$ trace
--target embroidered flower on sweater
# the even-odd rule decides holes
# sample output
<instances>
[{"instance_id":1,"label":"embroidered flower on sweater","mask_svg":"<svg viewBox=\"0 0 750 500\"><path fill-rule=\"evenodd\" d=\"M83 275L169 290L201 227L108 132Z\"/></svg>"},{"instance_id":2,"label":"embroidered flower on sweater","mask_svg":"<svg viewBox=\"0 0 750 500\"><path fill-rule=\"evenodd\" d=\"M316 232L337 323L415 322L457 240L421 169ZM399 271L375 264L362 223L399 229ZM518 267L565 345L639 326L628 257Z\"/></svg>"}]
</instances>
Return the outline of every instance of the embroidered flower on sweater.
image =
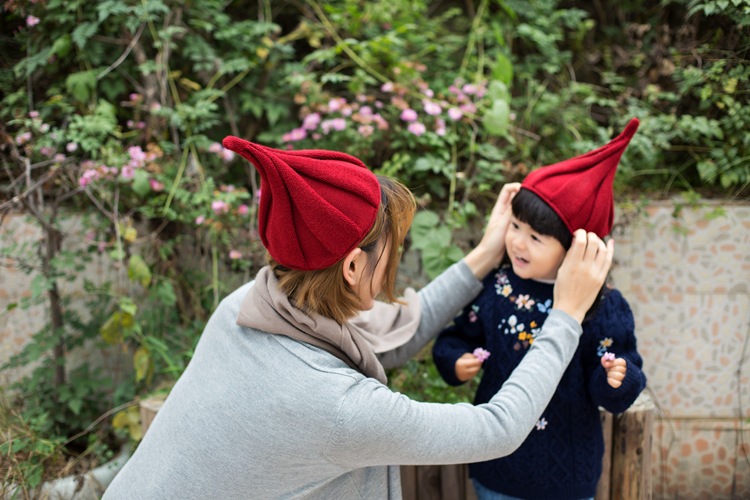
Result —
<instances>
[{"instance_id":1,"label":"embroidered flower on sweater","mask_svg":"<svg viewBox=\"0 0 750 500\"><path fill-rule=\"evenodd\" d=\"M545 430L548 423L548 422L543 416L536 424L536 430Z\"/></svg>"},{"instance_id":2,"label":"embroidered flower on sweater","mask_svg":"<svg viewBox=\"0 0 750 500\"><path fill-rule=\"evenodd\" d=\"M531 309L537 301L531 299L529 294L521 294L516 298L515 302L518 308L521 309L531 310Z\"/></svg>"},{"instance_id":3,"label":"embroidered flower on sweater","mask_svg":"<svg viewBox=\"0 0 750 500\"><path fill-rule=\"evenodd\" d=\"M524 323L519 323L518 319L516 315L512 315L506 320L502 319L500 324L498 325L498 329L502 330L505 335L517 335L519 341L514 346L514 350L518 351L522 348L528 349L533 343L536 336L541 330L536 322L532 321L529 325L529 330Z\"/></svg>"},{"instance_id":4,"label":"embroidered flower on sweater","mask_svg":"<svg viewBox=\"0 0 750 500\"><path fill-rule=\"evenodd\" d=\"M599 345L597 349L597 353L600 357L604 355L604 354L608 352L608 348L612 346L613 344L613 339L608 337L601 340L600 339Z\"/></svg>"},{"instance_id":5,"label":"embroidered flower on sweater","mask_svg":"<svg viewBox=\"0 0 750 500\"><path fill-rule=\"evenodd\" d=\"M505 297L509 297L512 293L513 289L509 282L507 274L503 271L499 271L496 275L496 281L495 285L496 293Z\"/></svg>"},{"instance_id":6,"label":"embroidered flower on sweater","mask_svg":"<svg viewBox=\"0 0 750 500\"><path fill-rule=\"evenodd\" d=\"M468 316L469 321L473 323L477 321L478 317L477 314L479 311L479 306L475 305L471 305L471 311L469 311Z\"/></svg>"},{"instance_id":7,"label":"embroidered flower on sweater","mask_svg":"<svg viewBox=\"0 0 750 500\"><path fill-rule=\"evenodd\" d=\"M550 310L552 305L552 301L551 299L547 299L544 303L537 303L537 307L540 312L544 313L548 313Z\"/></svg>"}]
</instances>

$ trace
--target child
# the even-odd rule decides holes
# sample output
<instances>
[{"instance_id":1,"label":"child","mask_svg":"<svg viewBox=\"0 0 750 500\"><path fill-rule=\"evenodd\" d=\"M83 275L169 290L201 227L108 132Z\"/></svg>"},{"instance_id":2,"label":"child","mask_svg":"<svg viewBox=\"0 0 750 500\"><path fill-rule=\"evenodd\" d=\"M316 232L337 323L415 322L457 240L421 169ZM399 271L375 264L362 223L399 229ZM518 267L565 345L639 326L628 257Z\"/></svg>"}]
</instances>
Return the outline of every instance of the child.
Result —
<instances>
[{"instance_id":1,"label":"child","mask_svg":"<svg viewBox=\"0 0 750 500\"><path fill-rule=\"evenodd\" d=\"M506 260L485 278L483 291L439 337L433 348L433 358L441 375L450 385L458 385L471 379L484 367L484 372L475 397L475 405L485 403L503 384L531 347L552 306L554 281L575 230L581 227L602 237L610 233L614 216L612 185L618 162L638 126L638 119L633 119L619 136L603 147L580 156L533 171L525 179L513 200L511 222L506 235ZM603 439L598 406L612 413L622 413L633 403L646 384L641 357L637 351L633 316L628 304L618 290L605 288L583 322L583 332L577 351L562 378L553 398L523 444L511 455L491 461L470 464L469 468L479 499L581 499L594 497L602 468Z\"/></svg>"}]
</instances>

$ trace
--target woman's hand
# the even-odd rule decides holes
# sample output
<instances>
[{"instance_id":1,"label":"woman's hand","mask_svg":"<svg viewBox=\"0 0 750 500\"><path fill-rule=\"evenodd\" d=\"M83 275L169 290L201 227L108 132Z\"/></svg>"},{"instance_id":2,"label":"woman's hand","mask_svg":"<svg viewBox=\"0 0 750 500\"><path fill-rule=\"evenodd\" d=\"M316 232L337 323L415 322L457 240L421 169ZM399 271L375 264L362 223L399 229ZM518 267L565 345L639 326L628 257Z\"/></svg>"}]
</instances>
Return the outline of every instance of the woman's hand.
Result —
<instances>
[{"instance_id":1,"label":"woman's hand","mask_svg":"<svg viewBox=\"0 0 750 500\"><path fill-rule=\"evenodd\" d=\"M511 202L516 193L520 190L521 183L508 183L503 186L491 213L481 241L464 259L466 263L478 279L483 279L490 271L498 266L505 254L505 238L511 215Z\"/></svg>"},{"instance_id":2,"label":"woman's hand","mask_svg":"<svg viewBox=\"0 0 750 500\"><path fill-rule=\"evenodd\" d=\"M581 323L586 313L593 303L606 278L612 263L614 251L614 243L611 239L606 245L595 233L588 233L580 229L575 232L571 246L559 270L553 292L553 307L567 313Z\"/></svg>"}]
</instances>

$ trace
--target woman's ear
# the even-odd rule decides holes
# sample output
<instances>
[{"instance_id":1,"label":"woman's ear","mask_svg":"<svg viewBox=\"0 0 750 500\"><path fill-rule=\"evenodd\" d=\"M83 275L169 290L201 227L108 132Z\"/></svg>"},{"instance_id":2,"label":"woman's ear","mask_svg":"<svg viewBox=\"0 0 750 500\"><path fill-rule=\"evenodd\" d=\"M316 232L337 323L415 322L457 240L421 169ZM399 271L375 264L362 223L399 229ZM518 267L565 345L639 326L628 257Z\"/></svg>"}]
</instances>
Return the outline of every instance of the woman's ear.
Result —
<instances>
[{"instance_id":1,"label":"woman's ear","mask_svg":"<svg viewBox=\"0 0 750 500\"><path fill-rule=\"evenodd\" d=\"M355 248L346 255L343 262L343 277L350 286L356 287L362 274L366 260L366 259L361 258L366 255L361 248Z\"/></svg>"}]
</instances>

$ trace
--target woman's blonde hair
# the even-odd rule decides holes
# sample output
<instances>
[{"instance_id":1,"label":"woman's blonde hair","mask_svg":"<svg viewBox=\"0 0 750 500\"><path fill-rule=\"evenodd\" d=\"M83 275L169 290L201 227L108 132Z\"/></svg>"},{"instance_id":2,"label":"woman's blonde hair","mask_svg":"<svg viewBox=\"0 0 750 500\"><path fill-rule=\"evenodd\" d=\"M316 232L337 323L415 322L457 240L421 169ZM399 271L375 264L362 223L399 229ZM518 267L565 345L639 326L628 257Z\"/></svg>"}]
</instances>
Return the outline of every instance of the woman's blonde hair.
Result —
<instances>
[{"instance_id":1,"label":"woman's blonde hair","mask_svg":"<svg viewBox=\"0 0 750 500\"><path fill-rule=\"evenodd\" d=\"M386 176L378 175L381 191L381 202L374 224L368 233L358 246L368 255L368 271L371 285L375 268L391 242L381 295L388 302L397 302L396 285L396 278L403 242L410 227L416 210L416 203L412 193L403 184ZM343 278L343 259L328 268L310 271L289 270L268 256L268 263L279 281L280 288L293 302L298 308L333 319L341 324L355 316L361 309L362 304L356 292Z\"/></svg>"}]
</instances>

